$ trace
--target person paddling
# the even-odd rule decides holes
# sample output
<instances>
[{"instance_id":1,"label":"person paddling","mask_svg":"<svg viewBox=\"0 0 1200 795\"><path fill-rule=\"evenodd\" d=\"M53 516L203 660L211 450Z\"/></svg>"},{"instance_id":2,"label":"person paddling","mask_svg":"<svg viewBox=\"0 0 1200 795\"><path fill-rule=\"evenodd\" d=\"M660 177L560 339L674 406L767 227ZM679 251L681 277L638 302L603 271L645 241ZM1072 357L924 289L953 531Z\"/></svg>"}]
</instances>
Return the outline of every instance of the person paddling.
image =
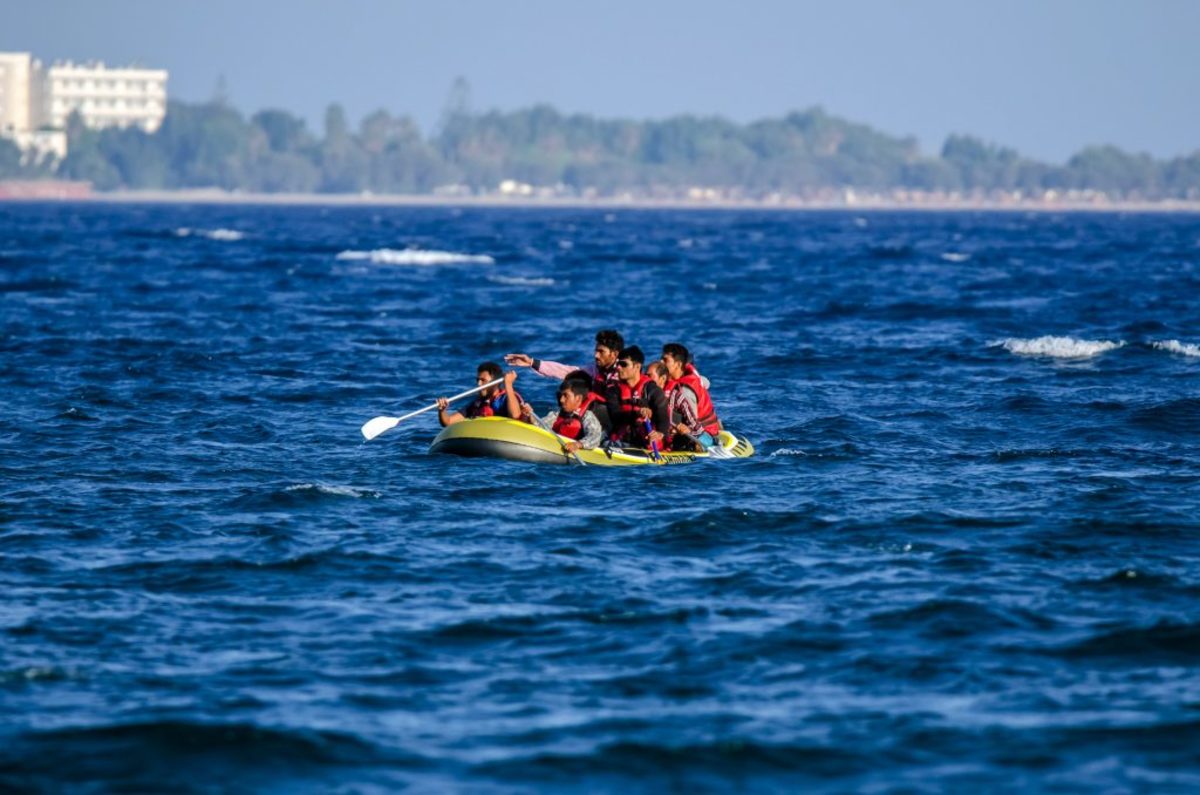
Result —
<instances>
[{"instance_id":1,"label":"person paddling","mask_svg":"<svg viewBox=\"0 0 1200 795\"><path fill-rule=\"evenodd\" d=\"M466 406L462 412L450 411L447 397L437 398L439 424L443 427L468 419L493 416L507 417L513 419L520 419L522 415L521 408L523 401L512 385L518 376L515 370L503 374L504 380L503 386L498 385L482 390L471 403ZM503 372L499 364L488 361L480 364L477 369L476 384L485 384L500 378Z\"/></svg>"}]
</instances>

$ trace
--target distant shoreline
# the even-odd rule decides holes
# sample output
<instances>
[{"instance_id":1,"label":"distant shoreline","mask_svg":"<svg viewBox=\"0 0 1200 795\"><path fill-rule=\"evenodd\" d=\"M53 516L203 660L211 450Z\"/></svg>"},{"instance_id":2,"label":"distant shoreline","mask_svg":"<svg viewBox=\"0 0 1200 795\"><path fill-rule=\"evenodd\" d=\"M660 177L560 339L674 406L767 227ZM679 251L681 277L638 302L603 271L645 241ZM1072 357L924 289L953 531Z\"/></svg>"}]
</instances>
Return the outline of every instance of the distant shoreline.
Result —
<instances>
[{"instance_id":1,"label":"distant shoreline","mask_svg":"<svg viewBox=\"0 0 1200 795\"><path fill-rule=\"evenodd\" d=\"M86 183L50 182L7 183L8 187L18 186L20 190L0 191L0 203L58 201L121 204L188 204L357 207L436 207L540 209L743 210L772 211L920 212L1061 212L1200 213L1200 200L1114 201L1100 195L1082 199L1067 197L1056 199L992 199L977 197L957 198L923 195L908 200L888 196L852 194L841 198L788 198L772 200L715 198L661 198L632 196L598 197L537 196L492 194L482 195L392 194L258 193L209 189L89 191Z\"/></svg>"},{"instance_id":2,"label":"distant shoreline","mask_svg":"<svg viewBox=\"0 0 1200 795\"><path fill-rule=\"evenodd\" d=\"M422 194L245 193L212 189L167 191L117 191L91 194L85 201L101 203L222 204L230 205L428 207L460 207L538 209L762 210L767 211L956 211L1065 212L1200 213L1200 201L1169 200L1157 201L998 201L975 199L940 201L906 202L874 197L848 201L790 199L785 201L656 199L647 197L614 197L604 198L434 195Z\"/></svg>"}]
</instances>

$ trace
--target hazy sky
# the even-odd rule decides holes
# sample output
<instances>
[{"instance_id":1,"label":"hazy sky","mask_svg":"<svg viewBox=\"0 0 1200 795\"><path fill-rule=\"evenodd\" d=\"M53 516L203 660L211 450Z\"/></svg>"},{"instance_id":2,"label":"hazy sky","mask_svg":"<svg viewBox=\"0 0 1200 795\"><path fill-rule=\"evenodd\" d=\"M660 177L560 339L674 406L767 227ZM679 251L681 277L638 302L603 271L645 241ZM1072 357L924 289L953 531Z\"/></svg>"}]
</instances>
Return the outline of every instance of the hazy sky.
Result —
<instances>
[{"instance_id":1,"label":"hazy sky","mask_svg":"<svg viewBox=\"0 0 1200 795\"><path fill-rule=\"evenodd\" d=\"M948 133L965 132L1016 148L1026 155L1059 162L1088 144L1107 143L1164 157L1200 150L1200 0L728 0L421 0L0 0L0 50L32 51L39 58L141 63L170 69L169 94L184 101L209 99L222 75L233 103L246 112L277 106L304 115L318 132L326 104L340 100L354 121L377 107L413 116L427 132L435 124L455 76L468 78L476 110L517 108L538 102L609 117L658 118L680 113L717 114L742 122L814 106L896 135L915 135L926 152L935 153Z\"/></svg>"}]
</instances>

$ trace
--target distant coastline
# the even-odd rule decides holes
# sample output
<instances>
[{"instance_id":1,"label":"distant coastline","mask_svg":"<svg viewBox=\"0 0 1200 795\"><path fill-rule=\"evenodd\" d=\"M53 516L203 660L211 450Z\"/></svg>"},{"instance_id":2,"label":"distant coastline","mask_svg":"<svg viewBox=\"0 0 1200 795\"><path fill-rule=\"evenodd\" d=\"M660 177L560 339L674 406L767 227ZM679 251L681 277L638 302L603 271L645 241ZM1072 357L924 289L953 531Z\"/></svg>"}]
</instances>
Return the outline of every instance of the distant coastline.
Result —
<instances>
[{"instance_id":1,"label":"distant coastline","mask_svg":"<svg viewBox=\"0 0 1200 795\"><path fill-rule=\"evenodd\" d=\"M701 210L705 209L803 211L979 211L1200 213L1200 200L1116 201L1105 197L1007 200L965 197L921 197L918 201L880 195L856 195L851 199L818 198L812 199L794 198L780 201L712 199L661 198L632 196L582 198L578 197L528 197L498 195L444 196L432 194L392 194L260 193L206 189L183 189L179 190L122 190L90 194L85 200L106 203L220 204L240 205L466 207L644 209Z\"/></svg>"}]
</instances>

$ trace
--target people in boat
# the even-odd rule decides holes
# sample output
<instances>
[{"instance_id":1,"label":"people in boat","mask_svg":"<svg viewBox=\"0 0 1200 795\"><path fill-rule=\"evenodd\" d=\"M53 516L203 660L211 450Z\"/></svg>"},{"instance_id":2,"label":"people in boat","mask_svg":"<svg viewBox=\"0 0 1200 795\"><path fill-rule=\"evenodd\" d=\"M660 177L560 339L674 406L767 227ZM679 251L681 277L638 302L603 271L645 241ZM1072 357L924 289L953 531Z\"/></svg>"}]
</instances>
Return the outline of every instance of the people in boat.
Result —
<instances>
[{"instance_id":1,"label":"people in boat","mask_svg":"<svg viewBox=\"0 0 1200 795\"><path fill-rule=\"evenodd\" d=\"M667 372L668 380L666 387L667 401L670 413L669 433L672 437L672 449L693 449L696 443L707 449L716 443L721 426L708 391L708 382L696 371L687 348L680 343L669 343L663 346L661 361Z\"/></svg>"},{"instance_id":2,"label":"people in boat","mask_svg":"<svg viewBox=\"0 0 1200 795\"><path fill-rule=\"evenodd\" d=\"M582 449L595 449L603 439L603 432L596 416L591 412L586 410L583 405L589 391L587 384L567 378L559 387L557 394L560 411L549 411L539 422L533 416L533 408L527 403L521 408L526 419L571 440L563 445L567 453L575 453Z\"/></svg>"},{"instance_id":3,"label":"people in boat","mask_svg":"<svg viewBox=\"0 0 1200 795\"><path fill-rule=\"evenodd\" d=\"M480 391L472 402L460 412L450 410L447 397L437 398L439 424L443 427L465 420L480 417L498 416L520 419L522 415L521 408L523 401L512 385L518 376L516 370L504 373L500 365L494 362L488 361L480 364L477 369L476 383L482 385L503 377L503 385L494 385Z\"/></svg>"},{"instance_id":4,"label":"people in boat","mask_svg":"<svg viewBox=\"0 0 1200 795\"><path fill-rule=\"evenodd\" d=\"M637 345L620 350L616 363L619 379L617 383L609 387L607 398L609 416L612 422L611 440L619 445L648 449L654 443L661 449L670 429L668 408L665 394L649 375L643 373L644 355Z\"/></svg>"},{"instance_id":5,"label":"people in boat","mask_svg":"<svg viewBox=\"0 0 1200 795\"><path fill-rule=\"evenodd\" d=\"M510 353L504 357L507 364L516 367L530 367L536 373L549 378L563 379L573 371L584 370L592 379L591 390L603 400L607 393L608 386L617 382L618 376L616 365L619 351L624 347L624 339L618 331L611 329L599 330L595 336L593 363L583 367L579 367L534 358L524 353Z\"/></svg>"}]
</instances>

